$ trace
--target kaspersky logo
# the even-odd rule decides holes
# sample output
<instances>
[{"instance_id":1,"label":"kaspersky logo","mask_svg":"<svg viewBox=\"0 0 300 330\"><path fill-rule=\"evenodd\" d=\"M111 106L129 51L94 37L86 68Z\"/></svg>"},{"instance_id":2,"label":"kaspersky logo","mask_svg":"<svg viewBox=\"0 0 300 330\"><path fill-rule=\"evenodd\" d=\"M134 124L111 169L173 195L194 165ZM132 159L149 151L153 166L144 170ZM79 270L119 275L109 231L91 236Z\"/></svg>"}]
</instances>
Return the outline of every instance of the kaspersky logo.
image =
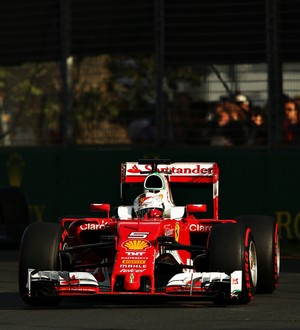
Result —
<instances>
[{"instance_id":1,"label":"kaspersky logo","mask_svg":"<svg viewBox=\"0 0 300 330\"><path fill-rule=\"evenodd\" d=\"M145 250L151 246L151 245L148 241L144 240L127 240L121 245L128 251L141 251Z\"/></svg>"}]
</instances>

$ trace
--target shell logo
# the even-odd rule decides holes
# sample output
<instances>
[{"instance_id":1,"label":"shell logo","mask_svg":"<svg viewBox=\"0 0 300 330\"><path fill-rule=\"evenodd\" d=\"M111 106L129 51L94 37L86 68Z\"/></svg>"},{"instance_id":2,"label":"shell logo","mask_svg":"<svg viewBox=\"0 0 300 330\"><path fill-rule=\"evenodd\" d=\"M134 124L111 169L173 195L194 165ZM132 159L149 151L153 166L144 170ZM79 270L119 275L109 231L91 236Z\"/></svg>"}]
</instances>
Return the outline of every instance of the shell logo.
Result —
<instances>
[{"instance_id":1,"label":"shell logo","mask_svg":"<svg viewBox=\"0 0 300 330\"><path fill-rule=\"evenodd\" d=\"M144 250L150 247L150 243L148 241L142 240L127 240L121 245L124 247L128 250L137 250L139 251Z\"/></svg>"}]
</instances>

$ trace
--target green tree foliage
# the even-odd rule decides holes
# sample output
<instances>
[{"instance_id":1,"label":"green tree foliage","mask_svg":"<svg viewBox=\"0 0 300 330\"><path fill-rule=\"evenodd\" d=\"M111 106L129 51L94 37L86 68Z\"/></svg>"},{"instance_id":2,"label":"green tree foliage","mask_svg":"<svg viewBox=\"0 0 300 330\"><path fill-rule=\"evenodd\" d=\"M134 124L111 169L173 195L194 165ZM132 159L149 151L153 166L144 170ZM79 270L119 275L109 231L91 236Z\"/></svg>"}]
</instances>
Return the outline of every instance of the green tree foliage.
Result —
<instances>
[{"instance_id":1,"label":"green tree foliage","mask_svg":"<svg viewBox=\"0 0 300 330\"><path fill-rule=\"evenodd\" d=\"M140 116L146 111L154 117L155 105L155 91L156 73L154 57L137 57L101 55L93 57L74 58L71 71L72 79L72 120L66 122L70 125L74 125L74 143L85 144L131 143L126 130L131 120ZM49 145L62 143L62 128L63 109L62 84L59 63L52 62L48 63L28 63L15 67L0 68L0 91L1 135L9 135L11 144L17 143L26 145L30 141L22 140L22 131L31 132L30 144L41 145ZM177 90L178 82L185 81L192 85L200 86L201 78L206 74L205 69L201 68L194 70L188 67L180 67L166 70L167 77L164 85L166 90L167 101L171 101ZM6 125L2 125L6 119ZM114 134L110 134L113 128Z\"/></svg>"}]
</instances>

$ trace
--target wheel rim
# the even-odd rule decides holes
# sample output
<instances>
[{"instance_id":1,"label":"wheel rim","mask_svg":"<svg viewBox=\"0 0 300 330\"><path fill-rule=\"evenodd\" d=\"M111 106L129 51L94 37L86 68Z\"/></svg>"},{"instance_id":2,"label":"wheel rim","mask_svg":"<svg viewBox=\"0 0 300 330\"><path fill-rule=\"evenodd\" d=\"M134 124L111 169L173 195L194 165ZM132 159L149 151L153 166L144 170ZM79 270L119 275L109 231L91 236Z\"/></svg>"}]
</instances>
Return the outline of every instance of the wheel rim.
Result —
<instances>
[{"instance_id":1,"label":"wheel rim","mask_svg":"<svg viewBox=\"0 0 300 330\"><path fill-rule=\"evenodd\" d=\"M253 287L256 287L257 285L257 257L255 245L253 241L251 241L249 247L249 262L251 279Z\"/></svg>"}]
</instances>

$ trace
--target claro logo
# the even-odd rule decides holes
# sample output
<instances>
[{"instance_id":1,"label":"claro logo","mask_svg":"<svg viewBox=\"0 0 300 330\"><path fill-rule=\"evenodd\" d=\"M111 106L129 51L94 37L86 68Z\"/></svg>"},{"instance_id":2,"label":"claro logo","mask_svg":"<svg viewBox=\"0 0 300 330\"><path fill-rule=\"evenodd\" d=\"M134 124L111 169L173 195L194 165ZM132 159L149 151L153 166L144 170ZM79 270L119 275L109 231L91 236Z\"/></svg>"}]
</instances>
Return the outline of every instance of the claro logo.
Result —
<instances>
[{"instance_id":1,"label":"claro logo","mask_svg":"<svg viewBox=\"0 0 300 330\"><path fill-rule=\"evenodd\" d=\"M83 230L105 230L107 228L108 222L103 222L101 223L85 223L81 225L80 224L80 229Z\"/></svg>"},{"instance_id":2,"label":"claro logo","mask_svg":"<svg viewBox=\"0 0 300 330\"><path fill-rule=\"evenodd\" d=\"M192 224L189 226L189 230L192 232L209 232L211 230L212 226L210 225L204 225L196 224Z\"/></svg>"}]
</instances>

